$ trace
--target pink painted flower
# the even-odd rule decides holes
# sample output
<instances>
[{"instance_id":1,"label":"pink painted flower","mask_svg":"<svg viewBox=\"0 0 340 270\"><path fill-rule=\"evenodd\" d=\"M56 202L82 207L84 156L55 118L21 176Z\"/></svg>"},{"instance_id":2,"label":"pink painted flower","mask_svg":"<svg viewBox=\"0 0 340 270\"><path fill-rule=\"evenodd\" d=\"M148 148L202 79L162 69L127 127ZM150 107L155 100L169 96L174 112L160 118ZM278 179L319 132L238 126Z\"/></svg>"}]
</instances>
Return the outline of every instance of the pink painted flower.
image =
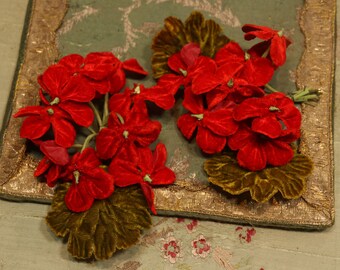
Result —
<instances>
[{"instance_id":1,"label":"pink painted flower","mask_svg":"<svg viewBox=\"0 0 340 270\"><path fill-rule=\"evenodd\" d=\"M195 219L193 219L190 223L186 225L187 231L190 233L194 232L195 230L196 232L196 228L198 225L198 221Z\"/></svg>"},{"instance_id":2,"label":"pink painted flower","mask_svg":"<svg viewBox=\"0 0 340 270\"><path fill-rule=\"evenodd\" d=\"M165 259L169 260L170 263L176 263L177 259L181 257L181 242L174 237L172 233L169 233L166 239L163 239L162 248L161 247L162 254Z\"/></svg>"},{"instance_id":3,"label":"pink painted flower","mask_svg":"<svg viewBox=\"0 0 340 270\"><path fill-rule=\"evenodd\" d=\"M239 232L239 235L238 235L240 242L244 242L249 243L251 242L252 238L256 233L256 232L255 228L244 228L240 226L238 226L237 228L236 226L235 232Z\"/></svg>"},{"instance_id":4,"label":"pink painted flower","mask_svg":"<svg viewBox=\"0 0 340 270\"><path fill-rule=\"evenodd\" d=\"M203 235L199 235L199 237L191 242L192 248L192 253L194 256L198 256L202 258L204 258L210 253L211 247L210 243L209 243Z\"/></svg>"}]
</instances>

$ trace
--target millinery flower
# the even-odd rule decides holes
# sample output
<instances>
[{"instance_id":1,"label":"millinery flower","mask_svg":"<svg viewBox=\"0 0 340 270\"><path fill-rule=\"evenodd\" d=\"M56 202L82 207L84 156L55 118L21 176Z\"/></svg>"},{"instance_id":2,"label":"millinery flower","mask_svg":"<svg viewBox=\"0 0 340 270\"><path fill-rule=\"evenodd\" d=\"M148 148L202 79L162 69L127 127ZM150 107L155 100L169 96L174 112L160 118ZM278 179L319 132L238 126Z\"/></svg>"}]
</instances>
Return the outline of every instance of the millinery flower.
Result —
<instances>
[{"instance_id":1,"label":"millinery flower","mask_svg":"<svg viewBox=\"0 0 340 270\"><path fill-rule=\"evenodd\" d=\"M196 63L199 57L200 53L200 49L198 45L194 43L187 43L181 50L181 51L169 57L168 61L168 65L172 73L166 74L161 77L158 81L158 87L164 88L168 92L175 95L180 86L186 86L190 84L192 78L195 74L199 72L202 65Z\"/></svg>"},{"instance_id":2,"label":"millinery flower","mask_svg":"<svg viewBox=\"0 0 340 270\"><path fill-rule=\"evenodd\" d=\"M243 32L245 32L244 38L247 40L251 40L257 37L268 42L261 43L263 45L267 45L270 49L269 53L271 59L276 66L281 66L285 63L286 59L286 48L292 43L289 39L283 35L283 31L277 31L265 26L261 26L250 24L245 24L242 28Z\"/></svg>"},{"instance_id":3,"label":"millinery flower","mask_svg":"<svg viewBox=\"0 0 340 270\"><path fill-rule=\"evenodd\" d=\"M157 139L161 130L161 124L157 121L151 121L148 116L147 112L139 105L135 103L132 107L132 102L130 96L125 94L123 95L112 96L110 102L110 114L107 128L101 129L96 140L96 146L99 158L106 159L113 158L122 148L127 147L139 146L144 147L148 146Z\"/></svg>"},{"instance_id":4,"label":"millinery flower","mask_svg":"<svg viewBox=\"0 0 340 270\"><path fill-rule=\"evenodd\" d=\"M43 103L46 105L54 105L68 113L74 122L79 125L87 127L92 124L94 117L93 112L87 103L94 98L95 92L91 88L84 86L84 82L80 83L75 77L70 77L68 72L63 66L53 65L48 68L42 75L38 77L38 81L44 92L50 96L50 100L47 100L42 93L40 94Z\"/></svg>"},{"instance_id":5,"label":"millinery flower","mask_svg":"<svg viewBox=\"0 0 340 270\"><path fill-rule=\"evenodd\" d=\"M58 65L65 67L69 73L70 76L74 76L77 83L82 85L86 89L103 94L107 93L110 89L110 85L109 76L113 74L117 69L110 63L105 63L105 53L89 53L85 58L78 54L74 54L68 55L60 59Z\"/></svg>"},{"instance_id":6,"label":"millinery flower","mask_svg":"<svg viewBox=\"0 0 340 270\"><path fill-rule=\"evenodd\" d=\"M220 49L215 56L215 61L209 58L205 59L202 64L201 72L194 77L192 83L192 91L196 94L200 94L209 92L221 86L227 89L226 85L231 89L238 85L236 82L238 80L242 81L242 85L248 85L251 87L261 87L268 83L271 79L274 72L274 68L269 60L264 58L253 57L242 49L236 42L230 42ZM233 90L228 91L233 93ZM226 95L229 93L226 90Z\"/></svg>"},{"instance_id":7,"label":"millinery flower","mask_svg":"<svg viewBox=\"0 0 340 270\"><path fill-rule=\"evenodd\" d=\"M110 52L98 52L96 53L91 53L88 57L94 62L98 61L102 65L104 64L113 67L113 71L110 75L108 79L110 83L110 87L109 91L111 94L119 92L124 86L126 82L126 73L131 73L143 76L145 76L148 74L139 64L136 59L132 58L124 61L121 61Z\"/></svg>"},{"instance_id":8,"label":"millinery flower","mask_svg":"<svg viewBox=\"0 0 340 270\"><path fill-rule=\"evenodd\" d=\"M115 95L113 99L110 100L117 100L117 96L119 95L123 95L127 92L129 94L131 98L133 103L136 104L140 103L145 104L145 101L149 101L155 104L159 107L165 110L169 110L173 107L175 102L174 95L168 92L165 88L158 85L148 88L141 84L134 84L134 86L132 89L128 88L125 89L124 94L119 94ZM111 108L114 105L110 105Z\"/></svg>"},{"instance_id":9,"label":"millinery flower","mask_svg":"<svg viewBox=\"0 0 340 270\"><path fill-rule=\"evenodd\" d=\"M183 105L189 112L183 115L178 119L177 124L184 137L190 140L193 136L195 131L197 130L196 140L197 144L202 150L203 152L211 154L221 152L225 146L227 141L226 137L236 132L238 128L238 123L232 118L233 106L226 106L216 107L212 109L208 109L204 108L203 97L192 94L190 87L185 90L185 95Z\"/></svg>"},{"instance_id":10,"label":"millinery flower","mask_svg":"<svg viewBox=\"0 0 340 270\"><path fill-rule=\"evenodd\" d=\"M46 179L47 185L51 187L55 186L56 182L61 175L63 167L69 163L70 159L69 155L66 148L62 147L57 144L52 140L45 141L36 143L40 146L40 151L45 155L38 165L33 175L36 177L43 175Z\"/></svg>"},{"instance_id":11,"label":"millinery flower","mask_svg":"<svg viewBox=\"0 0 340 270\"><path fill-rule=\"evenodd\" d=\"M255 131L271 138L281 137L282 131L286 130L299 132L301 124L301 113L295 106L292 100L282 93L273 93L260 98L250 98L243 101L234 111L234 118L236 121L240 121L248 119L253 119L251 127Z\"/></svg>"},{"instance_id":12,"label":"millinery flower","mask_svg":"<svg viewBox=\"0 0 340 270\"><path fill-rule=\"evenodd\" d=\"M286 131L282 131L280 136L273 138L271 138L260 133L254 131L246 125L241 125L235 134L231 135L228 140L228 146L233 150L238 150L237 157L238 165L252 171L258 171L264 169L267 164L275 166L281 166L287 164L294 157L294 153L290 145L290 143L298 139L300 135L299 131L290 132Z\"/></svg>"},{"instance_id":13,"label":"millinery flower","mask_svg":"<svg viewBox=\"0 0 340 270\"><path fill-rule=\"evenodd\" d=\"M58 106L54 105L52 106L30 106L22 108L15 114L12 116L17 117L27 117L23 122L20 131L20 137L25 138L32 140L38 139L45 135L48 130L52 127L54 135L55 142L59 145L67 148L73 145L76 136L76 132L74 126L69 122L72 120L69 114L62 110Z\"/></svg>"},{"instance_id":14,"label":"millinery flower","mask_svg":"<svg viewBox=\"0 0 340 270\"><path fill-rule=\"evenodd\" d=\"M156 148L153 153L149 148L137 148L135 152L128 157L128 160L118 157L114 159L109 168L110 173L114 176L115 184L120 187L124 187L136 184L140 185L148 203L149 207L155 215L156 211L154 203L154 194L151 186L167 185L172 184L176 179L174 172L165 166L167 155L166 147L162 144L157 144Z\"/></svg>"},{"instance_id":15,"label":"millinery flower","mask_svg":"<svg viewBox=\"0 0 340 270\"><path fill-rule=\"evenodd\" d=\"M114 192L114 183L113 176L100 167L101 162L98 158L94 149L92 148L87 148L80 153L79 152L74 155L70 163L63 174L62 180L72 182L72 184L68 190L65 197L65 203L70 210L74 212L82 212L88 210L92 205L95 199L106 199Z\"/></svg>"},{"instance_id":16,"label":"millinery flower","mask_svg":"<svg viewBox=\"0 0 340 270\"><path fill-rule=\"evenodd\" d=\"M214 20L206 20L200 12L194 11L184 23L176 17L169 17L164 20L164 28L154 37L152 47L153 51L152 64L154 78L157 79L165 74L170 73L170 69L168 65L168 61L169 57L177 53L188 43L194 43L198 44L202 55L209 57L214 57L216 51L224 45L229 42L229 39L223 34L222 29Z\"/></svg>"}]
</instances>

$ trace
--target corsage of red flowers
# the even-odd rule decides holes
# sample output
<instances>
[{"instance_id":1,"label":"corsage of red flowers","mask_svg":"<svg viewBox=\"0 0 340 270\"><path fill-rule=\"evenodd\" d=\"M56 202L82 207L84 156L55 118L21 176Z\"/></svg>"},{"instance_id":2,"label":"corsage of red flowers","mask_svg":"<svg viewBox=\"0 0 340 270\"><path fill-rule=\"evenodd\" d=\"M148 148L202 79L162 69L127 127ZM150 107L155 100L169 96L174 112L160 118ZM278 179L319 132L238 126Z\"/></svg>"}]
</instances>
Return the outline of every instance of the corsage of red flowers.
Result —
<instances>
[{"instance_id":1,"label":"corsage of red flowers","mask_svg":"<svg viewBox=\"0 0 340 270\"><path fill-rule=\"evenodd\" d=\"M211 154L219 153L228 148L237 152L237 159L240 166L248 170L257 171L264 169L269 165L276 166L283 166L292 160L294 153L290 144L300 137L301 113L295 106L291 98L282 93L274 93L266 94L265 90L273 75L276 68L284 64L286 57L286 48L291 42L285 37L281 31L276 31L266 27L251 25L245 25L242 29L245 33L245 39L249 40L257 37L266 41L255 45L250 49L245 51L235 42L231 41L217 51L213 59L200 54L200 49L198 45L191 43L184 46L181 51L169 57L168 66L173 73L166 74L159 78L158 85L170 93L176 93L180 86L184 87L184 95L183 106L188 112L179 117L177 124L184 137L190 140L195 136L197 144L204 153Z\"/></svg>"},{"instance_id":2,"label":"corsage of red flowers","mask_svg":"<svg viewBox=\"0 0 340 270\"><path fill-rule=\"evenodd\" d=\"M181 104L186 112L175 120L180 131L187 140L195 140L202 153L210 155L219 154L206 161L204 167L211 183L219 185L225 190L235 195L249 190L253 199L260 202L266 201L279 191L287 198L298 198L304 190L305 178L310 172L312 165L308 158L296 153L291 144L300 138L301 113L295 106L293 98L277 91L269 85L276 69L286 62L286 49L292 42L281 32L267 27L247 24L242 27L246 41L258 38L263 41L244 51L239 44L220 34L221 30L216 23L210 21L213 36L204 36L204 41L199 44L188 40L202 40L195 36L204 30L192 33L186 28L186 43L181 38L174 46L165 44L166 35L177 27L163 29L154 40L153 48L158 50L154 59L157 84L148 88L138 83L125 87L128 73L146 77L147 73L134 58L122 62L110 52L93 52L84 57L77 54L68 55L49 67L38 77L40 104L21 108L13 117L24 117L19 136L29 140L44 154L34 173L35 177L44 177L49 187L57 186L51 210L47 218L49 225L58 236L69 237L69 250L76 258L107 258L117 250L126 248L137 242L141 229L148 227L151 221L148 208L153 214L157 214L153 188L174 183L176 178L175 173L166 166L167 153L166 146L157 140L162 128L161 123L149 117L152 113L150 102L164 110L169 110L176 104L176 111ZM287 190L276 176L285 178L286 172L291 177L287 164L293 164L303 163L299 168L299 181L293 181ZM194 12L191 16L204 20L202 15ZM303 95L299 92L298 97L300 101ZM263 175L272 179L261 179ZM233 151L236 157L228 154Z\"/></svg>"},{"instance_id":3,"label":"corsage of red flowers","mask_svg":"<svg viewBox=\"0 0 340 270\"><path fill-rule=\"evenodd\" d=\"M140 84L135 84L133 89L126 88L124 92L120 93L126 83L126 71L143 76L147 75L146 71L133 59L122 62L109 52L97 53L89 53L85 58L76 54L65 56L57 63L48 67L44 73L38 77L40 101L41 105L25 107L19 110L13 117L25 117L20 132L21 137L29 139L37 146L44 155L35 172L35 176L45 176L48 185L52 187L59 183L67 182L71 183L65 197L65 203L69 210L76 212L82 212L90 209L94 201L109 198L114 192L114 186L124 187L137 184L141 186L147 202L152 212L156 214L152 186L172 184L175 180L175 174L165 166L166 156L166 150L164 145L156 147L155 151L161 155L161 160L155 160L157 168L149 168L151 160L140 160L138 168L148 168L147 172L153 178L143 178L138 182L133 178L119 178L123 172L131 169L129 164L122 163L124 159L124 154L129 153L129 160L139 159L149 151L150 144L157 140L162 128L160 122L150 120L148 111L145 101L153 102L163 109L169 109L175 104L174 96L157 87L147 88ZM77 130L87 137L82 144L76 143ZM97 109L100 103L104 103L103 110ZM111 164L121 164L115 167Z\"/></svg>"}]
</instances>

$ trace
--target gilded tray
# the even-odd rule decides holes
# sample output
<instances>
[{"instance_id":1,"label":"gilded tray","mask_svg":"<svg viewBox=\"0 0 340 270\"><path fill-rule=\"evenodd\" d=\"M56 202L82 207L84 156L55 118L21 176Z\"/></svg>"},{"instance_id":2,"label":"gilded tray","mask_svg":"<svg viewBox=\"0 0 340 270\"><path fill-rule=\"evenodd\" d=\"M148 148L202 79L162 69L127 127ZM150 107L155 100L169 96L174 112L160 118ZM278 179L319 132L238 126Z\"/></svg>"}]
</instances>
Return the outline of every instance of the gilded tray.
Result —
<instances>
[{"instance_id":1,"label":"gilded tray","mask_svg":"<svg viewBox=\"0 0 340 270\"><path fill-rule=\"evenodd\" d=\"M284 8L289 9L305 37L301 42L303 47L301 59L294 72L286 71L299 88L306 86L322 90L321 100L315 107L302 106L303 119L301 140L299 146L301 152L314 160L314 170L308 181L307 191L301 199L291 201L275 199L263 205L242 197L229 196L214 189L203 179L200 165L191 159L192 155L197 154L193 148L175 144L169 127L165 128L161 139L172 144L169 160L169 165L176 173L178 181L170 187L155 189L156 207L159 214L175 216L185 216L229 222L247 223L259 225L295 228L321 229L332 225L334 221L334 198L332 122L333 118L333 91L335 43L335 17L336 1L301 0L301 6L292 10L284 3L293 1L276 1L271 7L289 18L288 14L278 9ZM75 27L81 21L94 16L99 10L88 1L70 0L69 6L66 0L32 0L29 5L25 32L23 36L22 55L12 99L9 101L10 107L3 129L0 165L0 196L7 199L32 201L49 203L54 191L33 177L33 172L38 162L38 158L26 151L27 147L24 140L19 137L19 130L22 120L10 118L11 113L24 106L37 104L37 86L36 78L44 69L65 53L82 53L93 50L109 50L98 41L106 38L105 32L99 30L85 37L88 42L79 43L76 38L84 38L82 32L86 25ZM201 11L207 16L233 28L240 27L240 20L233 13L234 1L193 1L139 0L113 1L117 7L110 32L118 34L110 49L120 57L136 57L133 52L141 45L142 64L149 65L151 52L150 46L152 36L159 30L165 17L178 14L184 20L193 9ZM253 15L264 24L276 18L274 13L272 17L265 15L265 0L251 1L260 9ZM152 21L145 21L146 16L133 16L142 13L155 12ZM149 40L150 44L139 42L140 36ZM110 2L103 0L97 2L104 6ZM161 8L164 4L169 5L169 9ZM104 24L94 20L92 24ZM284 87L292 87L291 83ZM294 30L291 35L294 40Z\"/></svg>"}]
</instances>

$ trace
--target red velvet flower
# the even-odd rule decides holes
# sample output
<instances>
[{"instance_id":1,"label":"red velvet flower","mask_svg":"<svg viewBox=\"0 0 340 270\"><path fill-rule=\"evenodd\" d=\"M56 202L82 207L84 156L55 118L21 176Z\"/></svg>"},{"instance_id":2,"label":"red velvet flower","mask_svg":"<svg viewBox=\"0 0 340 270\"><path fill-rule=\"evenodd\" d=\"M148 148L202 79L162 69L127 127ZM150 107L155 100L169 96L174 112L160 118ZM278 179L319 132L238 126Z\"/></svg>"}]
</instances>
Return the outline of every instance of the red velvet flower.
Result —
<instances>
[{"instance_id":1,"label":"red velvet flower","mask_svg":"<svg viewBox=\"0 0 340 270\"><path fill-rule=\"evenodd\" d=\"M194 73L198 71L194 67L198 58L200 54L200 46L194 43L189 43L182 47L180 52L176 53L169 57L168 62L169 68L175 73L166 74L161 77L158 81L158 85L166 90L166 92L170 93L173 95L175 95L178 89L183 85L185 86L189 84Z\"/></svg>"},{"instance_id":2,"label":"red velvet flower","mask_svg":"<svg viewBox=\"0 0 340 270\"><path fill-rule=\"evenodd\" d=\"M84 82L80 83L75 77L70 76L65 67L54 65L48 68L38 79L38 81L44 91L49 94L51 99L49 102L41 93L41 98L45 105L53 105L57 106L64 111L69 114L73 121L78 125L87 127L92 124L94 117L93 110L86 104L94 98L95 93L91 88L87 87Z\"/></svg>"},{"instance_id":3,"label":"red velvet flower","mask_svg":"<svg viewBox=\"0 0 340 270\"><path fill-rule=\"evenodd\" d=\"M62 147L58 145L52 140L37 143L40 145L40 150L45 156L39 163L34 173L35 178L36 177L44 175L47 181L47 185L51 187L55 186L56 182L61 175L63 167L68 164L70 160L69 155L66 148Z\"/></svg>"},{"instance_id":4,"label":"red velvet flower","mask_svg":"<svg viewBox=\"0 0 340 270\"><path fill-rule=\"evenodd\" d=\"M240 121L252 118L253 119L251 128L255 131L271 138L276 138L281 136L282 131L287 130L294 132L300 130L301 122L301 113L295 106L292 100L282 93L273 93L260 98L249 98L242 102L234 111L234 118L236 121Z\"/></svg>"},{"instance_id":5,"label":"red velvet flower","mask_svg":"<svg viewBox=\"0 0 340 270\"><path fill-rule=\"evenodd\" d=\"M65 203L70 210L74 212L82 212L88 210L92 205L95 199L106 199L114 192L114 183L113 176L100 167L101 163L97 157L94 148L87 148L80 153L77 153L73 156L71 161L63 175L63 180L72 182L72 184L68 190L65 197Z\"/></svg>"},{"instance_id":6,"label":"red velvet flower","mask_svg":"<svg viewBox=\"0 0 340 270\"><path fill-rule=\"evenodd\" d=\"M29 106L21 109L12 117L27 117L23 122L20 131L20 137L29 139L33 140L41 138L50 128L52 125L55 141L58 145L68 148L73 145L76 135L75 129L70 122L71 119L69 114L62 110L58 106L55 105L51 106Z\"/></svg>"},{"instance_id":7,"label":"red velvet flower","mask_svg":"<svg viewBox=\"0 0 340 270\"><path fill-rule=\"evenodd\" d=\"M140 185L146 198L149 207L154 214L157 214L154 203L154 194L151 186L168 185L174 183L176 177L173 171L166 167L165 164L167 156L167 152L165 146L162 144L158 144L153 154L149 148L138 148L135 154L131 155L127 161L118 157L110 164L109 171L115 178L115 186L124 187L136 184Z\"/></svg>"},{"instance_id":8,"label":"red velvet flower","mask_svg":"<svg viewBox=\"0 0 340 270\"><path fill-rule=\"evenodd\" d=\"M97 93L104 94L110 91L110 85L109 76L113 74L116 68L110 63L105 63L102 53L89 53L85 58L78 54L74 54L68 55L60 59L58 65L65 67L69 73L70 76L74 76L77 83L83 86L83 91L92 91L94 94L97 90Z\"/></svg>"},{"instance_id":9,"label":"red velvet flower","mask_svg":"<svg viewBox=\"0 0 340 270\"><path fill-rule=\"evenodd\" d=\"M247 24L242 27L243 32L245 32L244 36L246 40L251 40L257 37L261 39L269 42L270 50L270 57L276 66L281 66L285 63L286 59L286 49L291 43L291 41L283 35L282 31L274 30L268 27L249 24ZM267 43L262 43L265 44Z\"/></svg>"},{"instance_id":10,"label":"red velvet flower","mask_svg":"<svg viewBox=\"0 0 340 270\"><path fill-rule=\"evenodd\" d=\"M130 95L132 100L134 104L137 104L142 102L142 104L137 106L143 106L145 103L145 101L150 101L155 104L159 107L165 110L168 110L172 108L175 102L174 96L170 93L165 90L164 88L157 85L150 88L145 88L145 86L141 84L134 84L134 86L132 89L126 88L124 93L128 93ZM113 98L112 97L111 101L116 99L118 95L124 95L122 94L118 94ZM109 106L112 107L112 105Z\"/></svg>"},{"instance_id":11,"label":"red velvet flower","mask_svg":"<svg viewBox=\"0 0 340 270\"><path fill-rule=\"evenodd\" d=\"M44 176L49 187L54 187L57 181L61 176L63 170L63 166L55 164L45 156L42 159L39 163L34 173L34 177Z\"/></svg>"},{"instance_id":12,"label":"red velvet flower","mask_svg":"<svg viewBox=\"0 0 340 270\"><path fill-rule=\"evenodd\" d=\"M186 88L183 106L190 112L183 115L178 119L177 124L181 132L187 139L191 139L197 128L196 142L203 152L210 154L221 152L225 146L227 141L227 136L229 136L237 131L238 125L234 120L232 116L233 111L233 107L224 106L218 107L218 106L212 109L205 109L203 103L203 97L195 95L192 93L190 88Z\"/></svg>"},{"instance_id":13,"label":"red velvet flower","mask_svg":"<svg viewBox=\"0 0 340 270\"><path fill-rule=\"evenodd\" d=\"M125 61L121 61L110 52L99 52L95 53L88 54L89 60L95 62L99 60L101 65L111 65L114 71L109 76L110 87L109 91L111 94L119 92L124 86L126 82L126 73L131 73L144 76L148 74L139 64L136 59L129 59Z\"/></svg>"},{"instance_id":14,"label":"red velvet flower","mask_svg":"<svg viewBox=\"0 0 340 270\"><path fill-rule=\"evenodd\" d=\"M289 143L290 143L298 139L300 133L283 131L279 137L273 138L268 137L260 133L255 132L245 125L242 125L237 132L229 137L228 144L232 150L239 150L237 154L237 161L240 166L252 171L258 171L264 169L267 164L275 166L281 166L286 164L294 157L294 153Z\"/></svg>"},{"instance_id":15,"label":"red velvet flower","mask_svg":"<svg viewBox=\"0 0 340 270\"><path fill-rule=\"evenodd\" d=\"M200 72L197 72L192 82L192 93L199 94L207 93L219 87L225 90L227 85L230 88L238 84L234 83L238 80L242 81L242 85L248 85L251 87L261 87L268 83L271 79L275 70L269 60L264 58L254 57L243 51L241 47L236 42L230 42L220 49L215 56L215 61L211 59L202 59L201 65L202 65ZM228 96L228 90L226 94Z\"/></svg>"},{"instance_id":16,"label":"red velvet flower","mask_svg":"<svg viewBox=\"0 0 340 270\"><path fill-rule=\"evenodd\" d=\"M96 146L99 157L105 159L113 158L118 152L124 148L137 146L144 147L148 146L157 139L161 130L161 124L157 121L151 121L143 107L137 104L132 105L131 99L129 95L117 95L112 95L110 102L110 114L108 124L108 128L103 128L99 133L96 139Z\"/></svg>"}]
</instances>

